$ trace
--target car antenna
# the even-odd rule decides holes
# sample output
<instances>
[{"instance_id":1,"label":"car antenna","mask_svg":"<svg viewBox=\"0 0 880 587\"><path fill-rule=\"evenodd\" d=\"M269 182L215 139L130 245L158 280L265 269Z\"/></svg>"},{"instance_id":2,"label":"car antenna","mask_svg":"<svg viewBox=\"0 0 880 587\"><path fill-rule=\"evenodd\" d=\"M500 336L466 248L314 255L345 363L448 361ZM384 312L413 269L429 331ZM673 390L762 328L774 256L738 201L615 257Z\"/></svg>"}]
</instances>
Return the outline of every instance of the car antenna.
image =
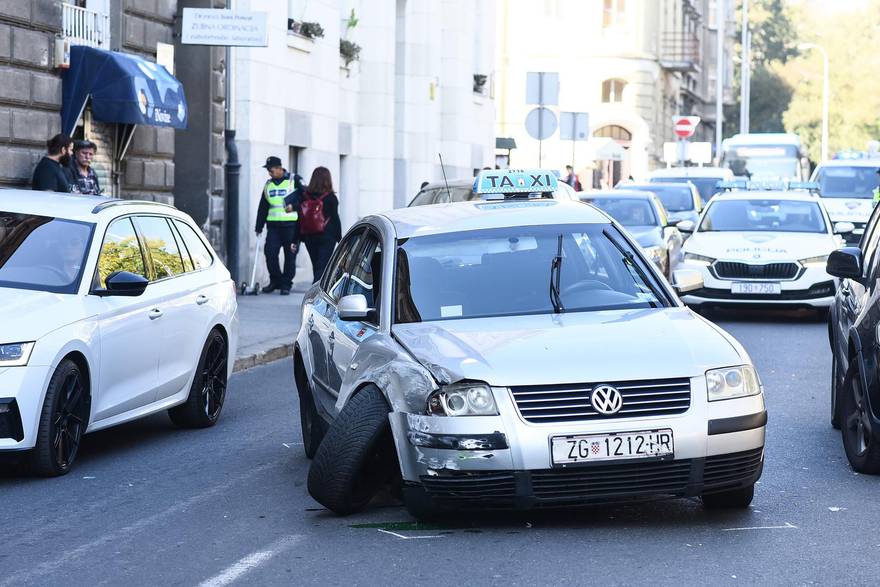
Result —
<instances>
[{"instance_id":1,"label":"car antenna","mask_svg":"<svg viewBox=\"0 0 880 587\"><path fill-rule=\"evenodd\" d=\"M451 197L447 177L445 171L445 167L442 158L442 154L438 152L438 156L440 163L446 189L447 193L447 197Z\"/></svg>"}]
</instances>

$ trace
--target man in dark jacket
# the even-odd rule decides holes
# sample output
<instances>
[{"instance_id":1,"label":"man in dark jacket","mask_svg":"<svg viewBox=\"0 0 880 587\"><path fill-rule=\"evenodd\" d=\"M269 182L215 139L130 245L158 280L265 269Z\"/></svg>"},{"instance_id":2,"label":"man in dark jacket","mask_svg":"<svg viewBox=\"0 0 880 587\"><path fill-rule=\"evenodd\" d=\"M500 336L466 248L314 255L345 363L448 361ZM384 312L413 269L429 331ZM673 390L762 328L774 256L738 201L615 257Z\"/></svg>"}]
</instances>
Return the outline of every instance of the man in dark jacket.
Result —
<instances>
[{"instance_id":1,"label":"man in dark jacket","mask_svg":"<svg viewBox=\"0 0 880 587\"><path fill-rule=\"evenodd\" d=\"M102 191L97 175L91 165L96 150L96 146L94 142L87 140L80 140L74 142L73 155L73 159L71 167L71 172L73 180L71 185L72 191L85 195L99 195Z\"/></svg>"},{"instance_id":2,"label":"man in dark jacket","mask_svg":"<svg viewBox=\"0 0 880 587\"><path fill-rule=\"evenodd\" d=\"M41 191L70 192L72 177L69 167L73 141L68 135L61 133L54 136L47 141L48 154L42 158L35 168L32 179L32 189Z\"/></svg>"},{"instance_id":3,"label":"man in dark jacket","mask_svg":"<svg viewBox=\"0 0 880 587\"><path fill-rule=\"evenodd\" d=\"M270 276L270 284L261 291L270 293L279 288L281 295L289 295L295 273L295 259L299 240L298 229L298 211L295 206L285 200L294 190L294 182L289 173L283 168L280 158L270 155L263 167L267 169L269 176L260 197L255 229L257 236L261 235L263 228L267 226L267 234L264 250L267 268ZM284 255L284 263L283 272L279 265L279 252L283 249Z\"/></svg>"}]
</instances>

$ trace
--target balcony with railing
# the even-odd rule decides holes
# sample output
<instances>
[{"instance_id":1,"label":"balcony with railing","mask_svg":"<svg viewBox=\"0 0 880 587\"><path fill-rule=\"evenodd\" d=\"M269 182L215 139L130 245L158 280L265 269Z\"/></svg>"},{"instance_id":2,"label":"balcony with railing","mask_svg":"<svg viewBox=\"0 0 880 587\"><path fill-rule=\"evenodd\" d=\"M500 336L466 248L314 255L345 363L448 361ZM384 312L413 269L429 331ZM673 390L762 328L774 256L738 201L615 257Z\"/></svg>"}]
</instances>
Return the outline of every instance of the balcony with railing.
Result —
<instances>
[{"instance_id":1,"label":"balcony with railing","mask_svg":"<svg viewBox=\"0 0 880 587\"><path fill-rule=\"evenodd\" d=\"M64 2L62 6L62 35L75 45L83 45L105 49L110 49L110 22L108 14L84 8Z\"/></svg>"},{"instance_id":2,"label":"balcony with railing","mask_svg":"<svg viewBox=\"0 0 880 587\"><path fill-rule=\"evenodd\" d=\"M695 72L700 70L702 58L700 40L695 32L664 32L660 38L660 65L667 70L682 72Z\"/></svg>"}]
</instances>

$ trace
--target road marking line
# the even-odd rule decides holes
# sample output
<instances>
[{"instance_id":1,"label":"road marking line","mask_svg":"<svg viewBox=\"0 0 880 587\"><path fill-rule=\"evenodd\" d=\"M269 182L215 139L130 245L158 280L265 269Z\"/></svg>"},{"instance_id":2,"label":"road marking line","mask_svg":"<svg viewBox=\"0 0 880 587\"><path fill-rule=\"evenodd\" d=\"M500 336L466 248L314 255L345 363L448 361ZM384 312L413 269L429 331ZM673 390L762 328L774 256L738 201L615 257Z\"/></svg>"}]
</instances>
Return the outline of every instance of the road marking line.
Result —
<instances>
[{"instance_id":1,"label":"road marking line","mask_svg":"<svg viewBox=\"0 0 880 587\"><path fill-rule=\"evenodd\" d=\"M382 529L377 529L379 532L391 535L403 540L418 539L425 539L440 538L444 535L430 535L410 536L406 536L395 532Z\"/></svg>"},{"instance_id":2,"label":"road marking line","mask_svg":"<svg viewBox=\"0 0 880 587\"><path fill-rule=\"evenodd\" d=\"M237 580L247 573L255 569L289 548L302 539L303 535L293 535L284 537L273 543L265 549L247 555L230 566L217 575L200 583L198 587L223 587Z\"/></svg>"},{"instance_id":3,"label":"road marking line","mask_svg":"<svg viewBox=\"0 0 880 587\"><path fill-rule=\"evenodd\" d=\"M779 526L765 526L753 527L731 528L727 528L721 530L723 531L733 531L752 530L775 529L798 529L798 526L793 525L788 522L785 522L785 525Z\"/></svg>"}]
</instances>

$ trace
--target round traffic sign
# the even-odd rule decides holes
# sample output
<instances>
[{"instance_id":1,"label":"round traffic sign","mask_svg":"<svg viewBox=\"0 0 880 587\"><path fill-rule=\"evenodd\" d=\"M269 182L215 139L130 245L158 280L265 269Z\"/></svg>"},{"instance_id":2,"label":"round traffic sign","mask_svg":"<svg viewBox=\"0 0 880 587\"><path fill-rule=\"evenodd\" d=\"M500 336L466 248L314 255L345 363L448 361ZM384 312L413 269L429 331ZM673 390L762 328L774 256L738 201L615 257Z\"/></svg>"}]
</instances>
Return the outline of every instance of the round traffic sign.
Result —
<instances>
[{"instance_id":1,"label":"round traffic sign","mask_svg":"<svg viewBox=\"0 0 880 587\"><path fill-rule=\"evenodd\" d=\"M528 134L533 138L537 140L545 140L554 134L558 126L558 121L556 115L551 111L544 107L536 107L528 113L525 124Z\"/></svg>"},{"instance_id":2,"label":"round traffic sign","mask_svg":"<svg viewBox=\"0 0 880 587\"><path fill-rule=\"evenodd\" d=\"M687 138L692 136L695 132L695 125L692 124L691 121L684 117L675 122L674 128L674 132L678 137L683 138Z\"/></svg>"}]
</instances>

